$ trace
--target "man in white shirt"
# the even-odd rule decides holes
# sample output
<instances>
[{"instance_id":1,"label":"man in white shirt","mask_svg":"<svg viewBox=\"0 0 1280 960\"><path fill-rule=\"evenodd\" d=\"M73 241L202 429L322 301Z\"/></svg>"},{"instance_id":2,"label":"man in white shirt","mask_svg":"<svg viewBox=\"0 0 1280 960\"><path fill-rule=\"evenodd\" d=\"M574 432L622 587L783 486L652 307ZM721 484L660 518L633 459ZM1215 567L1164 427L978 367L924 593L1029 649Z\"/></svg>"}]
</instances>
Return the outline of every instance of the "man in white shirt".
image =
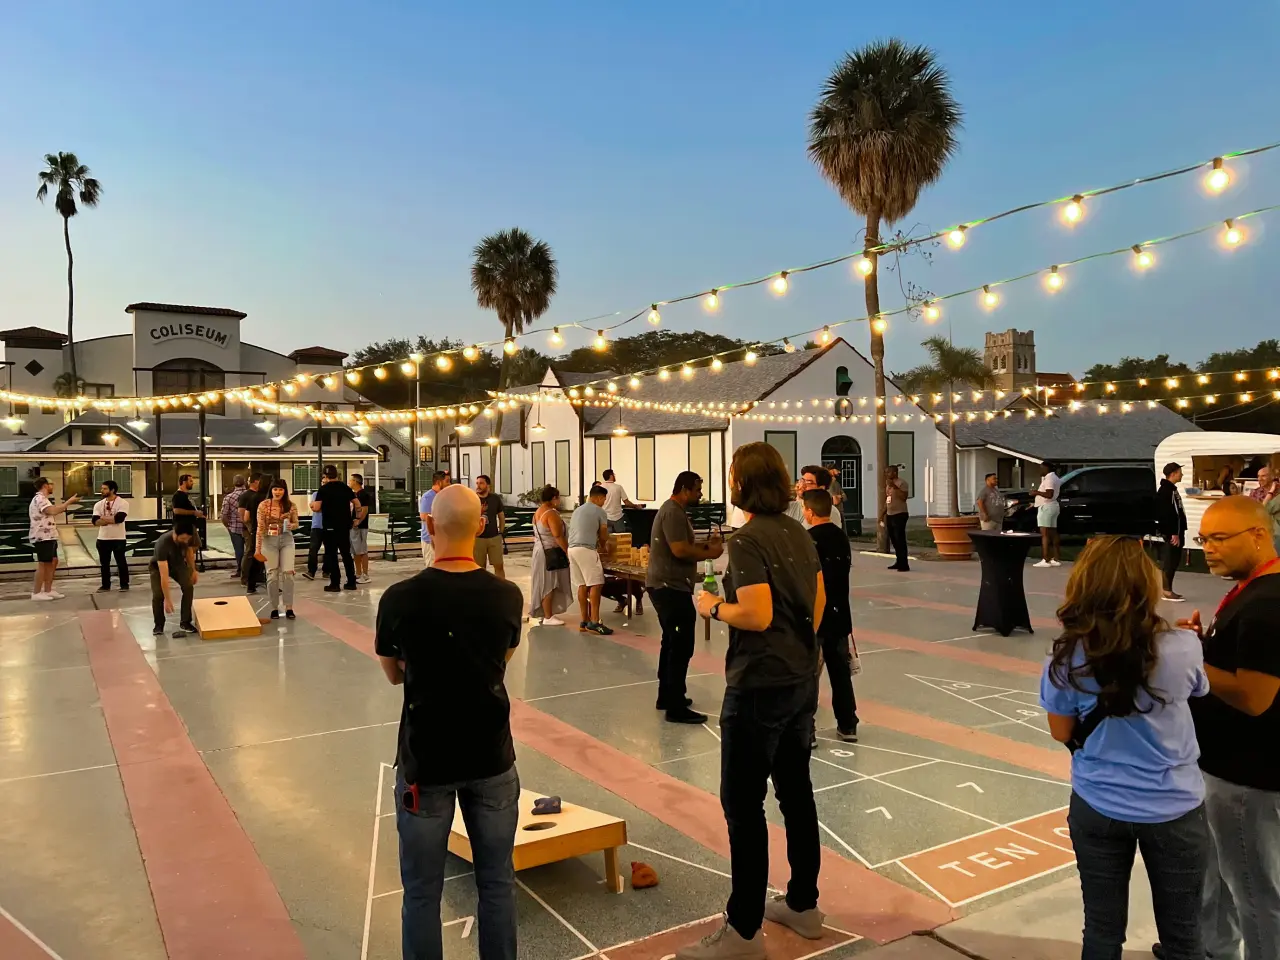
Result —
<instances>
[{"instance_id":1,"label":"man in white shirt","mask_svg":"<svg viewBox=\"0 0 1280 960\"><path fill-rule=\"evenodd\" d=\"M637 508L641 505L632 502L628 499L625 489L616 480L616 473L611 469L606 469L603 473L603 480L601 485L607 492L604 508L607 521L607 528L610 533L623 533L627 532L622 520L624 507Z\"/></svg>"},{"instance_id":2,"label":"man in white shirt","mask_svg":"<svg viewBox=\"0 0 1280 960\"><path fill-rule=\"evenodd\" d=\"M1061 486L1061 480L1056 472L1056 466L1046 461L1042 466L1043 474L1034 501L1037 512L1037 524L1040 530L1042 545L1042 560L1033 565L1041 568L1060 566L1060 543L1058 529L1060 506L1058 497Z\"/></svg>"},{"instance_id":3,"label":"man in white shirt","mask_svg":"<svg viewBox=\"0 0 1280 960\"><path fill-rule=\"evenodd\" d=\"M97 529L97 549L100 561L101 585L98 592L108 592L111 588L111 564L114 559L119 575L120 591L129 591L129 573L126 554L127 543L125 522L128 514L128 502L118 496L118 484L113 480L105 480L101 486L101 499L94 505L92 513L93 524Z\"/></svg>"},{"instance_id":4,"label":"man in white shirt","mask_svg":"<svg viewBox=\"0 0 1280 960\"><path fill-rule=\"evenodd\" d=\"M54 504L51 499L52 483L45 476L36 480L34 486L35 495L29 505L29 539L32 543L37 563L31 599L37 601L50 601L64 598L63 594L53 590L53 582L58 562L58 533L53 517L66 512L79 501L79 495L73 495L60 504Z\"/></svg>"}]
</instances>

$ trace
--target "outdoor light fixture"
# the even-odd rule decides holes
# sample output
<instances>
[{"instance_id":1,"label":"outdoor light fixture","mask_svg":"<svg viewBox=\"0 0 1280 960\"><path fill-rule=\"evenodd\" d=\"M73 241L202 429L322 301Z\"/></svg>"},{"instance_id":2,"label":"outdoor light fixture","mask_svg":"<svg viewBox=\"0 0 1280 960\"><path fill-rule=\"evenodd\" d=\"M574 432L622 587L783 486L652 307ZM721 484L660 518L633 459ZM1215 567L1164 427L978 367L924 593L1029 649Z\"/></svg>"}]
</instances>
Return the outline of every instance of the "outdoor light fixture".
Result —
<instances>
[{"instance_id":1,"label":"outdoor light fixture","mask_svg":"<svg viewBox=\"0 0 1280 960\"><path fill-rule=\"evenodd\" d=\"M1057 265L1053 265L1045 279L1045 285L1050 292L1055 292L1061 289L1064 281Z\"/></svg>"},{"instance_id":2,"label":"outdoor light fixture","mask_svg":"<svg viewBox=\"0 0 1280 960\"><path fill-rule=\"evenodd\" d=\"M794 353L796 349L794 345L790 341L788 338L784 338L783 342L784 348L785 353Z\"/></svg>"},{"instance_id":3,"label":"outdoor light fixture","mask_svg":"<svg viewBox=\"0 0 1280 960\"><path fill-rule=\"evenodd\" d=\"M707 310L712 311L718 308L719 302L718 295L719 289L712 289L704 299L704 306Z\"/></svg>"},{"instance_id":4,"label":"outdoor light fixture","mask_svg":"<svg viewBox=\"0 0 1280 960\"><path fill-rule=\"evenodd\" d=\"M932 302L926 302L923 306L923 315L926 321L930 323L936 322L940 318L941 312L936 303Z\"/></svg>"},{"instance_id":5,"label":"outdoor light fixture","mask_svg":"<svg viewBox=\"0 0 1280 960\"><path fill-rule=\"evenodd\" d=\"M864 277L870 276L874 271L874 264L864 251L862 256L855 262L855 270Z\"/></svg>"},{"instance_id":6,"label":"outdoor light fixture","mask_svg":"<svg viewBox=\"0 0 1280 960\"><path fill-rule=\"evenodd\" d=\"M452 363L448 356L444 354L440 354L435 361L437 368L443 371L450 370Z\"/></svg>"},{"instance_id":7,"label":"outdoor light fixture","mask_svg":"<svg viewBox=\"0 0 1280 960\"><path fill-rule=\"evenodd\" d=\"M462 352L463 357L469 362L473 362L477 359L479 352L476 346L472 345L464 348Z\"/></svg>"},{"instance_id":8,"label":"outdoor light fixture","mask_svg":"<svg viewBox=\"0 0 1280 960\"><path fill-rule=\"evenodd\" d=\"M1243 233L1239 228L1234 225L1233 220L1229 219L1224 222L1225 229L1222 235L1222 240L1227 246L1232 247L1239 245L1243 239Z\"/></svg>"},{"instance_id":9,"label":"outdoor light fixture","mask_svg":"<svg viewBox=\"0 0 1280 960\"><path fill-rule=\"evenodd\" d=\"M1071 225L1079 222L1084 216L1085 212L1083 204L1084 200L1083 195L1076 195L1063 207L1062 216L1064 221Z\"/></svg>"},{"instance_id":10,"label":"outdoor light fixture","mask_svg":"<svg viewBox=\"0 0 1280 960\"><path fill-rule=\"evenodd\" d=\"M558 327L554 327L552 332L549 338L549 342L554 346L561 346L564 342Z\"/></svg>"},{"instance_id":11,"label":"outdoor light fixture","mask_svg":"<svg viewBox=\"0 0 1280 960\"><path fill-rule=\"evenodd\" d=\"M959 226L948 232L948 242L953 248L958 249L964 246L966 239L965 233L968 227L963 226Z\"/></svg>"},{"instance_id":12,"label":"outdoor light fixture","mask_svg":"<svg viewBox=\"0 0 1280 960\"><path fill-rule=\"evenodd\" d=\"M404 361L400 366L402 373L407 376L413 376L418 368L415 363L408 361Z\"/></svg>"},{"instance_id":13,"label":"outdoor light fixture","mask_svg":"<svg viewBox=\"0 0 1280 960\"><path fill-rule=\"evenodd\" d=\"M717 357L712 360L710 366L712 371L717 372L721 371L723 367L723 362Z\"/></svg>"},{"instance_id":14,"label":"outdoor light fixture","mask_svg":"<svg viewBox=\"0 0 1280 960\"><path fill-rule=\"evenodd\" d=\"M275 425L272 421L265 419L255 424L257 427L265 432L274 429Z\"/></svg>"},{"instance_id":15,"label":"outdoor light fixture","mask_svg":"<svg viewBox=\"0 0 1280 960\"><path fill-rule=\"evenodd\" d=\"M772 285L774 292L778 295L784 295L788 290L789 286L788 275L788 271L782 271L774 280Z\"/></svg>"},{"instance_id":16,"label":"outdoor light fixture","mask_svg":"<svg viewBox=\"0 0 1280 960\"><path fill-rule=\"evenodd\" d=\"M24 420L11 413L8 417L4 418L4 425L8 427L11 431L16 432L23 426Z\"/></svg>"},{"instance_id":17,"label":"outdoor light fixture","mask_svg":"<svg viewBox=\"0 0 1280 960\"><path fill-rule=\"evenodd\" d=\"M127 425L136 431L146 430L150 424L148 422L140 419L136 419L128 421ZM10 418L14 420L19 418ZM19 419L19 425L22 423Z\"/></svg>"},{"instance_id":18,"label":"outdoor light fixture","mask_svg":"<svg viewBox=\"0 0 1280 960\"><path fill-rule=\"evenodd\" d=\"M607 345L607 340L602 329L597 331L597 335L592 346L598 351L602 351L606 349Z\"/></svg>"},{"instance_id":19,"label":"outdoor light fixture","mask_svg":"<svg viewBox=\"0 0 1280 960\"><path fill-rule=\"evenodd\" d=\"M388 375L386 368L379 366L374 369L374 377L380 380L384 380Z\"/></svg>"},{"instance_id":20,"label":"outdoor light fixture","mask_svg":"<svg viewBox=\"0 0 1280 960\"><path fill-rule=\"evenodd\" d=\"M1212 169L1205 179L1205 185L1211 192L1220 193L1229 185L1231 179L1229 171L1223 165L1223 159L1219 157L1212 160Z\"/></svg>"},{"instance_id":21,"label":"outdoor light fixture","mask_svg":"<svg viewBox=\"0 0 1280 960\"><path fill-rule=\"evenodd\" d=\"M1139 245L1134 245L1132 248L1134 255L1134 265L1136 269L1145 270L1154 264L1154 255Z\"/></svg>"},{"instance_id":22,"label":"outdoor light fixture","mask_svg":"<svg viewBox=\"0 0 1280 960\"><path fill-rule=\"evenodd\" d=\"M651 325L656 326L660 325L661 321L661 316L656 303L651 305L651 309L648 315L648 321Z\"/></svg>"},{"instance_id":23,"label":"outdoor light fixture","mask_svg":"<svg viewBox=\"0 0 1280 960\"><path fill-rule=\"evenodd\" d=\"M629 381L629 387L634 390L641 388L641 382L638 377L632 376Z\"/></svg>"},{"instance_id":24,"label":"outdoor light fixture","mask_svg":"<svg viewBox=\"0 0 1280 960\"><path fill-rule=\"evenodd\" d=\"M989 285L983 285L983 304L987 309L992 309L998 305L1000 299L998 294L992 290Z\"/></svg>"},{"instance_id":25,"label":"outdoor light fixture","mask_svg":"<svg viewBox=\"0 0 1280 960\"><path fill-rule=\"evenodd\" d=\"M514 338L508 337L505 341L503 347L504 352L509 356L514 355L517 351L518 347Z\"/></svg>"},{"instance_id":26,"label":"outdoor light fixture","mask_svg":"<svg viewBox=\"0 0 1280 960\"><path fill-rule=\"evenodd\" d=\"M883 334L887 329L887 321L884 317L878 316L872 320L871 327L874 332L878 334Z\"/></svg>"},{"instance_id":27,"label":"outdoor light fixture","mask_svg":"<svg viewBox=\"0 0 1280 960\"><path fill-rule=\"evenodd\" d=\"M749 350L745 355L744 360L746 364L751 365L755 363L758 358L758 356L755 351Z\"/></svg>"}]
</instances>

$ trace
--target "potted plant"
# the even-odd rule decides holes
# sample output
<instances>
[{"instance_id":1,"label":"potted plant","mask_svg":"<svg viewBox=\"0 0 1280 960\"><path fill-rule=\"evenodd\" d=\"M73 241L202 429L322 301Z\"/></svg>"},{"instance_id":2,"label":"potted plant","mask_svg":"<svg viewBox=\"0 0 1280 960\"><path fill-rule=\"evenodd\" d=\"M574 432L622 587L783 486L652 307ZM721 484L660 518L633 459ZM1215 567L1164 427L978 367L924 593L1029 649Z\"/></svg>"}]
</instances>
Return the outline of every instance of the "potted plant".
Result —
<instances>
[{"instance_id":1,"label":"potted plant","mask_svg":"<svg viewBox=\"0 0 1280 960\"><path fill-rule=\"evenodd\" d=\"M938 394L945 393L948 428L948 473L949 515L931 517L927 520L941 558L951 560L966 560L972 557L972 543L967 532L980 527L978 515L961 515L959 511L956 440L955 431L956 417L953 404L956 387L983 389L991 385L990 374L978 351L970 347L956 347L949 338L934 336L921 342L930 355L931 362L914 368L896 379L901 389L909 393L929 393L932 398L931 407L936 415Z\"/></svg>"}]
</instances>

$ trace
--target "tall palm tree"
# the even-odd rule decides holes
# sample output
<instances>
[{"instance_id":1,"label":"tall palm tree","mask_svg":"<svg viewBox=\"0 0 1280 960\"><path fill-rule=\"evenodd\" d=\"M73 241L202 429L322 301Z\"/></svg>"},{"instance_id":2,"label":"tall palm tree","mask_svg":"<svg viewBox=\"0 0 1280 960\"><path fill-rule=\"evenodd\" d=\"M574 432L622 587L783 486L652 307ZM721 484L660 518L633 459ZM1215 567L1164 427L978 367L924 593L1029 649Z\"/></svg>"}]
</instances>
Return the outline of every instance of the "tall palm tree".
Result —
<instances>
[{"instance_id":1,"label":"tall palm tree","mask_svg":"<svg viewBox=\"0 0 1280 960\"><path fill-rule=\"evenodd\" d=\"M525 230L516 227L484 237L474 248L470 282L479 306L496 311L507 340L521 333L548 310L558 285L558 265L546 241L536 240ZM511 355L504 350L499 373L499 389L506 389L510 384L512 370ZM495 425L495 435L501 437L503 414L499 410ZM499 458L494 457L491 467L496 487Z\"/></svg>"},{"instance_id":2,"label":"tall palm tree","mask_svg":"<svg viewBox=\"0 0 1280 960\"><path fill-rule=\"evenodd\" d=\"M875 319L880 313L876 246L881 244L881 225L895 223L912 211L922 190L937 180L956 149L962 113L951 93L949 79L928 47L909 47L898 39L875 42L845 56L830 75L810 116L808 155L852 210L865 217L864 241L873 269L864 280L867 315ZM886 425L877 421L876 434L879 515L878 536L882 550L888 541L885 524L886 484L883 468L889 457ZM872 323L871 340L875 392L882 404L885 393L882 332Z\"/></svg>"},{"instance_id":3,"label":"tall palm tree","mask_svg":"<svg viewBox=\"0 0 1280 960\"><path fill-rule=\"evenodd\" d=\"M947 400L949 479L950 516L959 515L956 437L956 420L953 407L954 394L957 387L964 389L985 389L994 383L978 349L967 347L956 347L949 338L934 336L921 342L931 357L930 363L913 368L897 380L899 388L908 393L944 394Z\"/></svg>"},{"instance_id":4,"label":"tall palm tree","mask_svg":"<svg viewBox=\"0 0 1280 960\"><path fill-rule=\"evenodd\" d=\"M69 219L78 214L77 200L86 207L97 207L103 190L101 182L90 176L90 168L80 163L75 153L61 153L45 155L46 167L38 173L40 185L37 191L37 199L43 202L52 187L55 209L64 221L64 241L67 257L68 311L67 329L70 352L70 371L73 382L78 381L74 335L74 308L73 257L69 233Z\"/></svg>"}]
</instances>

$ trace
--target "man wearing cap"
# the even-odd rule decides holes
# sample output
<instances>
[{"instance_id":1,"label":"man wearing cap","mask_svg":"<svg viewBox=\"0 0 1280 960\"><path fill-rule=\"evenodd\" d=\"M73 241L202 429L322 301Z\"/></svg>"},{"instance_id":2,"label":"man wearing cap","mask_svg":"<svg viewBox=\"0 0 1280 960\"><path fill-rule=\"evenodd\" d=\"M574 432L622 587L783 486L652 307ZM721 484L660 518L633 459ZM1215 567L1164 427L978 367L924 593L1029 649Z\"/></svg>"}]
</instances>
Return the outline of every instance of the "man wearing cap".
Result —
<instances>
[{"instance_id":1,"label":"man wearing cap","mask_svg":"<svg viewBox=\"0 0 1280 960\"><path fill-rule=\"evenodd\" d=\"M1173 591L1173 580L1180 564L1185 546L1187 520L1178 486L1183 476L1181 464L1170 462L1163 469L1163 477L1158 488L1156 517L1158 529L1164 540L1162 559L1163 596L1166 601L1181 602L1184 598Z\"/></svg>"}]
</instances>

